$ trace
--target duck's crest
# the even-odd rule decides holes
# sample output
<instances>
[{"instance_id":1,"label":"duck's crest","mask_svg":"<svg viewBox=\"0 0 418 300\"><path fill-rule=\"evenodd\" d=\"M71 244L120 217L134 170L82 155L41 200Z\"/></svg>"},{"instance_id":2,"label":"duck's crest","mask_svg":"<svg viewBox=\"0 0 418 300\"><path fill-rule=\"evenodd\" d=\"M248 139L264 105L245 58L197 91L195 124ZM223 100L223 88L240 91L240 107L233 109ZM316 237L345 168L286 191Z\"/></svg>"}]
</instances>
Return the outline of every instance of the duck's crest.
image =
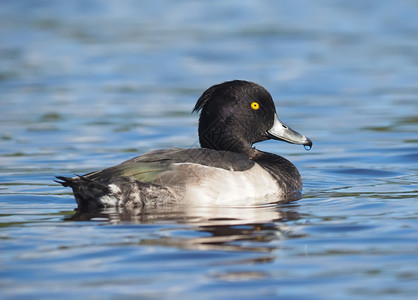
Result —
<instances>
[{"instance_id":1,"label":"duck's crest","mask_svg":"<svg viewBox=\"0 0 418 300\"><path fill-rule=\"evenodd\" d=\"M237 89L237 87L242 87L247 85L256 86L260 86L256 84L248 81L242 80L232 80L234 81L229 81L214 85L205 91L198 100L192 112L198 112L207 106L208 102L215 101L218 97L225 98L231 97L231 91Z\"/></svg>"},{"instance_id":2,"label":"duck's crest","mask_svg":"<svg viewBox=\"0 0 418 300\"><path fill-rule=\"evenodd\" d=\"M216 90L220 88L220 84L218 85L212 86L211 88L206 90L201 96L198 100L195 106L192 111L192 113L198 112L203 109L210 100L213 99L213 95L215 94Z\"/></svg>"}]
</instances>

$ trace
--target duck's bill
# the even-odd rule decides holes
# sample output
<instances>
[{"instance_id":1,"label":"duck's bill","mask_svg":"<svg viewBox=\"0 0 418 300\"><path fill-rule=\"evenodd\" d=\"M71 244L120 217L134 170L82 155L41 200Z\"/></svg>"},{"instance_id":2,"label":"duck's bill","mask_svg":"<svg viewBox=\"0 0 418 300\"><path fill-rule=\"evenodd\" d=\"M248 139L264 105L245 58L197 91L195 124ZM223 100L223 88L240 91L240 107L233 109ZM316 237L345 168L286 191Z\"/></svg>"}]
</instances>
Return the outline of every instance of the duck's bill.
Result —
<instances>
[{"instance_id":1,"label":"duck's bill","mask_svg":"<svg viewBox=\"0 0 418 300\"><path fill-rule=\"evenodd\" d=\"M309 150L312 146L312 141L308 138L290 128L283 123L279 120L277 114L275 114L274 123L271 129L268 130L267 133L270 138L284 141L289 143L296 144L304 145L305 149Z\"/></svg>"}]
</instances>

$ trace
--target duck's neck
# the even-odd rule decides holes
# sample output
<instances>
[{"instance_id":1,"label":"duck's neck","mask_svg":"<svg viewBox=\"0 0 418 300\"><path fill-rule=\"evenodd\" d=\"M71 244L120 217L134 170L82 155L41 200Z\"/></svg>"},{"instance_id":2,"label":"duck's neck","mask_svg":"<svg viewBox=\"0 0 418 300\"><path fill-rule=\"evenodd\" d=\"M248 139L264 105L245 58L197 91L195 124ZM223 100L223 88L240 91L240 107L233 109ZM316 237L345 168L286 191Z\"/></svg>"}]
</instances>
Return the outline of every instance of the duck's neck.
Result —
<instances>
[{"instance_id":1,"label":"duck's neck","mask_svg":"<svg viewBox=\"0 0 418 300\"><path fill-rule=\"evenodd\" d=\"M240 139L236 137L232 138L225 134L217 134L213 132L204 135L200 135L200 143L202 148L206 148L221 151L229 151L241 154L251 158L255 155L256 150L251 147L253 146L243 139Z\"/></svg>"}]
</instances>

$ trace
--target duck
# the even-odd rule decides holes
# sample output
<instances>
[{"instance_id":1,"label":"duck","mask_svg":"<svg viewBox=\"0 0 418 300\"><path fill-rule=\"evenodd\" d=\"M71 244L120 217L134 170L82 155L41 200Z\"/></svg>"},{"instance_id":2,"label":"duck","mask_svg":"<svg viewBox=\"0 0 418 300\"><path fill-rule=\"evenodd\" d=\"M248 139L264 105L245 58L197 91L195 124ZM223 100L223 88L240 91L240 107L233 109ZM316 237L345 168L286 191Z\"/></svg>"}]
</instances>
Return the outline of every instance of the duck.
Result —
<instances>
[{"instance_id":1,"label":"duck","mask_svg":"<svg viewBox=\"0 0 418 300\"><path fill-rule=\"evenodd\" d=\"M301 199L303 183L299 171L290 161L279 155L258 150L252 145L256 143L272 139L302 145L308 150L312 147L312 141L308 138L292 129L280 121L272 96L265 88L256 83L244 80L233 80L210 86L198 99L192 111L199 114L198 131L200 147L187 149L175 148L152 151L105 169L71 177L57 176L55 181L65 187L71 187L78 206L76 210L84 211L112 207L137 208L178 204L200 206L243 206Z\"/></svg>"}]
</instances>

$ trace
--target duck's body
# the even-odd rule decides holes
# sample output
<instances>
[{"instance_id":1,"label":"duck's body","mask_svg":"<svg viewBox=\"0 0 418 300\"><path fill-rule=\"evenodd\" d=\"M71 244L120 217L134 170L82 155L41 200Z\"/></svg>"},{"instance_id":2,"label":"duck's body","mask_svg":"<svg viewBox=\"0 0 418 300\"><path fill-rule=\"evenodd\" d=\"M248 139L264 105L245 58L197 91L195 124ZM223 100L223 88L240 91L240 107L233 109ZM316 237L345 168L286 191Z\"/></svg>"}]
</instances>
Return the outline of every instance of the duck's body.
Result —
<instances>
[{"instance_id":1,"label":"duck's body","mask_svg":"<svg viewBox=\"0 0 418 300\"><path fill-rule=\"evenodd\" d=\"M285 199L296 199L301 197L302 181L299 173L295 166L281 156L252 149L253 143L271 138L282 139L289 142L312 146L311 141L287 127L278 120L270 94L262 87L253 83L244 81L233 81L211 87L199 99L194 110L202 110L199 123L199 135L202 148L188 149L170 149L153 151L124 162L119 165L73 178L59 177L61 185L72 187L79 209L95 209L100 207L117 206L132 207L178 203L189 205L225 205L230 206L250 205L263 202L270 202Z\"/></svg>"},{"instance_id":2,"label":"duck's body","mask_svg":"<svg viewBox=\"0 0 418 300\"><path fill-rule=\"evenodd\" d=\"M300 198L302 183L299 173L295 166L287 160L277 155L262 152L254 149L254 157L250 159L240 154L227 151L218 151L210 149L194 148L196 149L170 149L153 151L127 161L119 165L73 178L58 177L63 181L63 185L72 186L79 208L92 209L105 206L116 206L161 205L175 203L198 205L236 205L241 202L249 205L264 202L268 199Z\"/></svg>"}]
</instances>

